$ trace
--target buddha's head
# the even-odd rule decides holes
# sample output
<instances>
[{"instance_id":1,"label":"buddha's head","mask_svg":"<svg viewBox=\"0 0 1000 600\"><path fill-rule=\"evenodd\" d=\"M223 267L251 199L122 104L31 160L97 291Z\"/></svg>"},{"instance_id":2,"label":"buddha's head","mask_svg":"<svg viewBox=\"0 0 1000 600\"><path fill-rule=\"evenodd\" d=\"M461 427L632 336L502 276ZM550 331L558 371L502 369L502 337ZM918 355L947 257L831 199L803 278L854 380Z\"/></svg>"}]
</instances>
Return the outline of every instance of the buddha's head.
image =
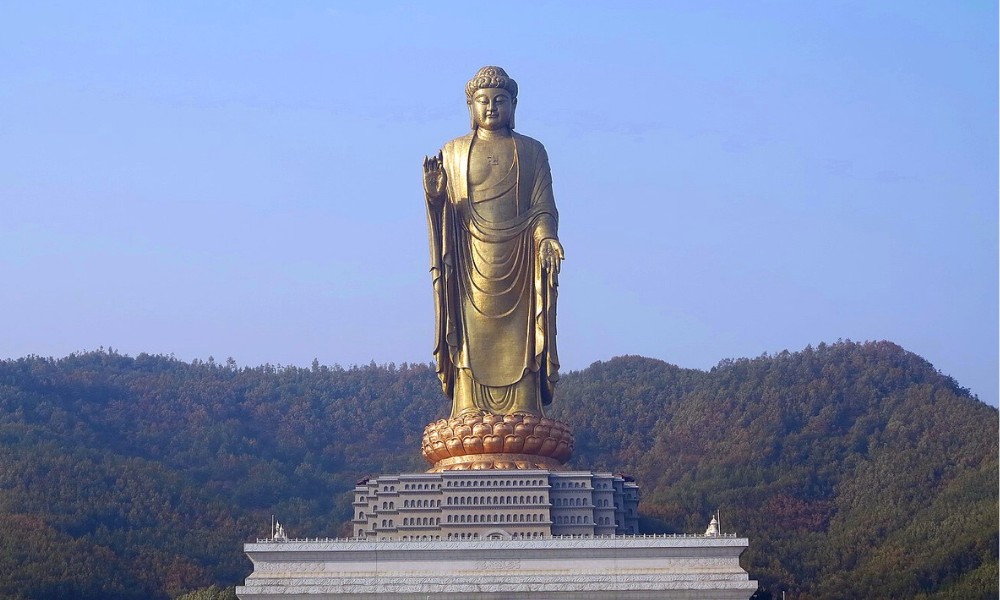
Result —
<instances>
[{"instance_id":1,"label":"buddha's head","mask_svg":"<svg viewBox=\"0 0 1000 600\"><path fill-rule=\"evenodd\" d=\"M472 130L481 127L490 131L506 128L513 129L518 88L516 83L501 67L487 66L480 69L467 84L466 92Z\"/></svg>"}]
</instances>

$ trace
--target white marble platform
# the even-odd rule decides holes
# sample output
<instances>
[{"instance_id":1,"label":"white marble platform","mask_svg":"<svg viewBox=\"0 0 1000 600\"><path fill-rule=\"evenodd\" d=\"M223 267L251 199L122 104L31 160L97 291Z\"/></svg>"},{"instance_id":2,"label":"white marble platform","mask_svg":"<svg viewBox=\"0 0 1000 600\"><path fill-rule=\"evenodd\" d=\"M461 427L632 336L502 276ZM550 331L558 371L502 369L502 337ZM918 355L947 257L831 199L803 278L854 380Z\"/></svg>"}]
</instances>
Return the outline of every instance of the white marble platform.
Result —
<instances>
[{"instance_id":1,"label":"white marble platform","mask_svg":"<svg viewBox=\"0 0 1000 600\"><path fill-rule=\"evenodd\" d=\"M628 536L581 538L556 537L538 540L388 541L320 540L261 541L245 545L245 550L255 569L236 593L241 600L426 599L456 600L461 599L622 599L747 600L758 586L739 565L739 558L749 543L745 537L692 535L686 536Z\"/></svg>"}]
</instances>

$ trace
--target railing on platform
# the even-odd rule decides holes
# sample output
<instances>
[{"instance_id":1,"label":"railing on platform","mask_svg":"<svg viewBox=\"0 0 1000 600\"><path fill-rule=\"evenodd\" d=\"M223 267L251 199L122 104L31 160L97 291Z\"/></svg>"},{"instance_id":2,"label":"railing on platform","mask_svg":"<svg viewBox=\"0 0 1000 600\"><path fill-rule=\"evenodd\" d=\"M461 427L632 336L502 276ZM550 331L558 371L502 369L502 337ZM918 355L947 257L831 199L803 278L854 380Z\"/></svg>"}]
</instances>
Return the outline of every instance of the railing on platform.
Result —
<instances>
[{"instance_id":1,"label":"railing on platform","mask_svg":"<svg viewBox=\"0 0 1000 600\"><path fill-rule=\"evenodd\" d=\"M623 535L595 535L591 536L579 535L553 535L534 538L513 538L506 540L492 540L483 538L473 539L421 540L380 539L354 537L348 538L285 538L281 539L267 538L257 538L257 543L340 543L373 542L424 543L429 541L452 542L516 541L529 541L573 540L590 539L606 540L623 539L640 539L703 538L734 538L738 537L736 533L723 533L710 535L702 534L645 534Z\"/></svg>"}]
</instances>

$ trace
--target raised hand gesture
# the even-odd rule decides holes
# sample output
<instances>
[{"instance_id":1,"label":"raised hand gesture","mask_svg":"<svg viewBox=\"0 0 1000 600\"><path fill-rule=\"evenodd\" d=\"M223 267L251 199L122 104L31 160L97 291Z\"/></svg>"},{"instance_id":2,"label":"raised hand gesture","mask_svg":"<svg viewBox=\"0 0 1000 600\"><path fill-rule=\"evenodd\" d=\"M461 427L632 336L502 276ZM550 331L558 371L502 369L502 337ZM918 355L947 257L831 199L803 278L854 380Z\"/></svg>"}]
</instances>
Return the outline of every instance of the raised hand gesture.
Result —
<instances>
[{"instance_id":1,"label":"raised hand gesture","mask_svg":"<svg viewBox=\"0 0 1000 600\"><path fill-rule=\"evenodd\" d=\"M423 164L423 178L424 188L428 198L434 200L440 200L445 194L447 183L447 176L443 164L443 153L439 151L438 156L430 157L425 156Z\"/></svg>"}]
</instances>

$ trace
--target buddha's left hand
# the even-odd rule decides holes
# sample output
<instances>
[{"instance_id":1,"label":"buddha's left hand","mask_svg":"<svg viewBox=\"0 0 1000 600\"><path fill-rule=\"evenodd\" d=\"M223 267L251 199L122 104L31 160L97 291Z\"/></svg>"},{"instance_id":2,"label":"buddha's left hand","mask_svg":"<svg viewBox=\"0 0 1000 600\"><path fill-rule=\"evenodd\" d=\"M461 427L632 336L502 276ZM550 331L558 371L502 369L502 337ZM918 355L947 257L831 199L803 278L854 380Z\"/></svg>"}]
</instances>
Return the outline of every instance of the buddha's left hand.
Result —
<instances>
[{"instance_id":1,"label":"buddha's left hand","mask_svg":"<svg viewBox=\"0 0 1000 600\"><path fill-rule=\"evenodd\" d=\"M553 238L546 238L540 242L539 249L539 254L542 268L553 275L558 274L560 270L561 262L565 257L563 248L559 242Z\"/></svg>"}]
</instances>

